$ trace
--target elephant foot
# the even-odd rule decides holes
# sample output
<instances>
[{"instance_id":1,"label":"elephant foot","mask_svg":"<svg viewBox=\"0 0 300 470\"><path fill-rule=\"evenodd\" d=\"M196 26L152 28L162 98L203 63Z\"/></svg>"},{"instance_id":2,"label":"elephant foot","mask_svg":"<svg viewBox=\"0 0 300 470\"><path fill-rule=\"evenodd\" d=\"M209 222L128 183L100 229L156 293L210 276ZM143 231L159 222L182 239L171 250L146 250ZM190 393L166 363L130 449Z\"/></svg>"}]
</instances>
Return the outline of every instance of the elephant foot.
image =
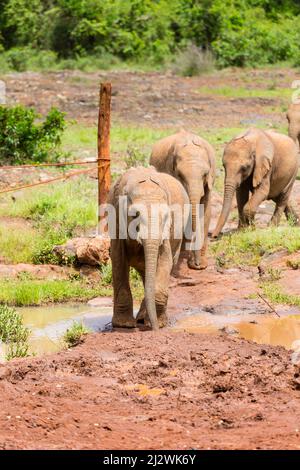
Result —
<instances>
[{"instance_id":1,"label":"elephant foot","mask_svg":"<svg viewBox=\"0 0 300 470\"><path fill-rule=\"evenodd\" d=\"M112 321L112 325L113 327L122 328L135 328L136 326L136 319L133 317L123 316L125 315L120 316L116 315L113 315Z\"/></svg>"},{"instance_id":2,"label":"elephant foot","mask_svg":"<svg viewBox=\"0 0 300 470\"><path fill-rule=\"evenodd\" d=\"M188 266L190 269L197 270L203 270L207 268L208 264L208 262L206 258L201 258L199 262L200 263L196 263L193 258L192 258L188 260Z\"/></svg>"},{"instance_id":3,"label":"elephant foot","mask_svg":"<svg viewBox=\"0 0 300 470\"><path fill-rule=\"evenodd\" d=\"M248 228L249 226L249 224L245 222L239 222L238 226L238 230L243 230Z\"/></svg>"},{"instance_id":4,"label":"elephant foot","mask_svg":"<svg viewBox=\"0 0 300 470\"><path fill-rule=\"evenodd\" d=\"M136 318L136 322L139 323L144 323L144 321L146 314L146 310L144 300L143 300L137 315Z\"/></svg>"},{"instance_id":5,"label":"elephant foot","mask_svg":"<svg viewBox=\"0 0 300 470\"><path fill-rule=\"evenodd\" d=\"M158 321L159 328L161 328L166 327L168 323L168 319L166 314L161 314L163 315L159 315L157 319ZM148 316L145 316L144 321L144 325L150 328L151 328L151 324L149 319Z\"/></svg>"}]
</instances>

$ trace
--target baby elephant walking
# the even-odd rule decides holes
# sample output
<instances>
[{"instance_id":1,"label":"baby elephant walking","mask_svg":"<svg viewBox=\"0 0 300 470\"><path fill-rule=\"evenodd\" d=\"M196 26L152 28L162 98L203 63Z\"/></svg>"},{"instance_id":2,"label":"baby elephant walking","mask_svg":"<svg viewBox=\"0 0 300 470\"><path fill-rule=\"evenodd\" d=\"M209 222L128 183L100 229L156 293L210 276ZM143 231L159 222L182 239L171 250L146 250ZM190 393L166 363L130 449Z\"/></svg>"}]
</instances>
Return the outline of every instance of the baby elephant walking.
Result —
<instances>
[{"instance_id":1,"label":"baby elephant walking","mask_svg":"<svg viewBox=\"0 0 300 470\"><path fill-rule=\"evenodd\" d=\"M264 201L269 199L274 201L276 205L271 221L276 226L279 222L283 211L287 218L291 218L298 225L299 219L289 200L298 169L298 150L294 141L289 137L274 131L264 131L259 129L251 128L228 143L224 150L223 163L225 170L224 197L222 210L216 227L213 233L213 237L217 237L226 222L230 212L233 196L236 190L239 218L239 228L253 223L255 214L260 204Z\"/></svg>"},{"instance_id":2,"label":"baby elephant walking","mask_svg":"<svg viewBox=\"0 0 300 470\"><path fill-rule=\"evenodd\" d=\"M170 174L180 181L186 190L190 200L192 217L192 230L201 240L201 225L197 223L197 204L203 204L204 210L204 241L201 249L192 251L189 257L188 264L191 269L205 269L207 266L207 260L206 255L208 240L208 233L211 214L211 193L215 177L215 155L212 146L206 141L193 133L182 130L180 132L160 140L153 147L150 163L159 171Z\"/></svg>"},{"instance_id":3,"label":"baby elephant walking","mask_svg":"<svg viewBox=\"0 0 300 470\"><path fill-rule=\"evenodd\" d=\"M166 310L168 297L168 287L171 270L178 260L184 231L189 215L189 202L187 194L181 184L171 176L159 173L153 168L131 168L119 178L111 190L108 202L116 209L116 231L115 236L111 235L111 254L113 277L114 299L114 309L112 323L114 327L133 327L137 324L133 314L133 301L130 287L129 274L130 266L134 267L140 274L144 284L145 296L138 315L138 319L150 324L154 331L167 324ZM174 212L170 209L173 204L176 209ZM123 224L123 236L119 229Z\"/></svg>"}]
</instances>

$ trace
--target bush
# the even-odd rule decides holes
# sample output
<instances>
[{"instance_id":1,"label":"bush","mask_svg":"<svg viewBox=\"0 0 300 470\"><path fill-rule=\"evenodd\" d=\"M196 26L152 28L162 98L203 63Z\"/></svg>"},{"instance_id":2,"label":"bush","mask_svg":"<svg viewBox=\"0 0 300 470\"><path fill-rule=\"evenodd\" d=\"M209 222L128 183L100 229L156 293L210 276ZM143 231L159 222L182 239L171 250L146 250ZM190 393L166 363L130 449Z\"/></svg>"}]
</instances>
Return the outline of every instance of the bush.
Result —
<instances>
[{"instance_id":1,"label":"bush","mask_svg":"<svg viewBox=\"0 0 300 470\"><path fill-rule=\"evenodd\" d=\"M55 108L51 109L44 121L37 123L37 119L41 119L34 109L22 106L10 107L0 106L0 164L9 164L39 163L47 161L56 161L64 155L58 150L61 143L61 137L66 125L64 114Z\"/></svg>"},{"instance_id":2,"label":"bush","mask_svg":"<svg viewBox=\"0 0 300 470\"><path fill-rule=\"evenodd\" d=\"M126 155L124 159L125 165L127 170L128 169L133 167L144 166L149 166L149 156L136 147L130 146L128 146Z\"/></svg>"},{"instance_id":3,"label":"bush","mask_svg":"<svg viewBox=\"0 0 300 470\"><path fill-rule=\"evenodd\" d=\"M83 339L83 338L89 331L83 324L78 322L74 322L72 326L66 331L63 337L63 340L66 344L68 348L73 347L81 343Z\"/></svg>"},{"instance_id":4,"label":"bush","mask_svg":"<svg viewBox=\"0 0 300 470\"><path fill-rule=\"evenodd\" d=\"M215 66L215 60L213 55L211 51L199 48L194 44L190 44L184 49L179 52L175 59L173 67L173 72L180 75L185 76L196 76L213 70Z\"/></svg>"},{"instance_id":5,"label":"bush","mask_svg":"<svg viewBox=\"0 0 300 470\"><path fill-rule=\"evenodd\" d=\"M0 305L0 339L7 347L6 355L6 359L9 360L18 357L24 357L28 356L28 345L29 329L25 327L24 328L22 316L13 308L9 307L5 305Z\"/></svg>"}]
</instances>

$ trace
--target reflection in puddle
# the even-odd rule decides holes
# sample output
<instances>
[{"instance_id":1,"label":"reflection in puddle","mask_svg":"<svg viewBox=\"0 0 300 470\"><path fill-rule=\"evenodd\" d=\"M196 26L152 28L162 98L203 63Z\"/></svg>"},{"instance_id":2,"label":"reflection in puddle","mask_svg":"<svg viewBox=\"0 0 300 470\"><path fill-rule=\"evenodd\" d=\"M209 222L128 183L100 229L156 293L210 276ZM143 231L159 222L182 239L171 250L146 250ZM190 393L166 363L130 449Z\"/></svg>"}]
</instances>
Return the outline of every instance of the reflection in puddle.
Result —
<instances>
[{"instance_id":1,"label":"reflection in puddle","mask_svg":"<svg viewBox=\"0 0 300 470\"><path fill-rule=\"evenodd\" d=\"M293 343L300 339L300 314L286 315L279 318L267 314L263 315L244 315L233 317L226 315L214 315L204 312L203 313L185 317L177 321L173 329L177 331L185 331L197 333L222 334L222 328L228 333L261 344L281 345L288 349L294 348Z\"/></svg>"},{"instance_id":2,"label":"reflection in puddle","mask_svg":"<svg viewBox=\"0 0 300 470\"><path fill-rule=\"evenodd\" d=\"M111 321L112 315L112 307L91 307L85 304L77 304L73 305L59 305L40 307L31 307L17 309L23 315L24 323L31 330L30 341L30 352L40 355L45 353L58 352L63 346L61 338L67 329L72 325L74 321L81 322L89 329L93 331L98 331L104 329L107 324Z\"/></svg>"}]
</instances>

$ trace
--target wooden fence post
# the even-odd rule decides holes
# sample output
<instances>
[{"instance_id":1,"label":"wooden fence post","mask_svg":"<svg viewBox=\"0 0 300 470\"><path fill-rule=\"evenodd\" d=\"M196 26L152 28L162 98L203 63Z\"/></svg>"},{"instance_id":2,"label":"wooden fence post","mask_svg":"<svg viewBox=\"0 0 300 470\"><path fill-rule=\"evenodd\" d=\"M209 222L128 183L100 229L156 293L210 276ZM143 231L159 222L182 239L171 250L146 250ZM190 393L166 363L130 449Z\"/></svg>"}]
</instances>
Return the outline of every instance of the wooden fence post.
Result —
<instances>
[{"instance_id":1,"label":"wooden fence post","mask_svg":"<svg viewBox=\"0 0 300 470\"><path fill-rule=\"evenodd\" d=\"M100 234L101 224L102 221L105 216L102 209L100 213L100 206L107 203L107 198L111 183L110 158L110 124L111 116L110 118L111 104L111 92L112 88L111 83L101 83L100 88L99 108L98 125L98 234ZM107 231L107 225L104 229L105 234Z\"/></svg>"}]
</instances>

